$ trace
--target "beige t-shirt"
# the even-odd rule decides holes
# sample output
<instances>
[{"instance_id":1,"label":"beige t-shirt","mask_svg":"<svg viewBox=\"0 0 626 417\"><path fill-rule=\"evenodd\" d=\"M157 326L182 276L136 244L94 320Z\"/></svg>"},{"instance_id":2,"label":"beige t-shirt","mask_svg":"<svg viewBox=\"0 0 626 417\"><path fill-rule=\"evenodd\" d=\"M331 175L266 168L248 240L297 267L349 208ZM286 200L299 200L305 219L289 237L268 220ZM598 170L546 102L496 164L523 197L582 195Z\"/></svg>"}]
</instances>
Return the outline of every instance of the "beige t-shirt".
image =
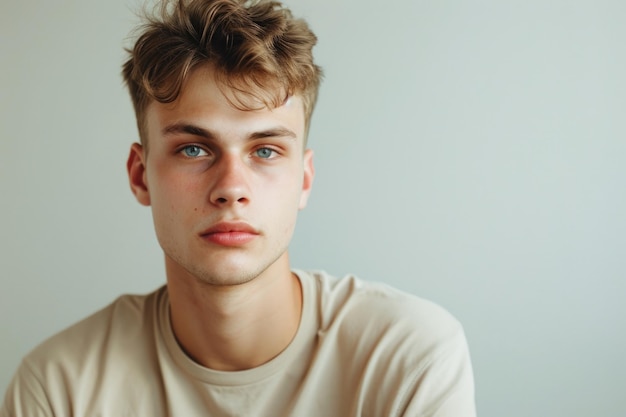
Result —
<instances>
[{"instance_id":1,"label":"beige t-shirt","mask_svg":"<svg viewBox=\"0 0 626 417\"><path fill-rule=\"evenodd\" d=\"M145 296L122 296L109 306L44 342L24 359L7 391L0 417L75 416L123 417L128 416L176 416L333 417L368 416L475 417L473 377L463 329L449 313L432 303L380 284L367 283L353 277L337 279L321 272L294 271L301 280L303 292L303 311L300 325L292 342L282 353L262 366L245 371L229 372L211 370L197 364L183 352L174 337L169 320L168 292L165 287Z\"/></svg>"}]
</instances>

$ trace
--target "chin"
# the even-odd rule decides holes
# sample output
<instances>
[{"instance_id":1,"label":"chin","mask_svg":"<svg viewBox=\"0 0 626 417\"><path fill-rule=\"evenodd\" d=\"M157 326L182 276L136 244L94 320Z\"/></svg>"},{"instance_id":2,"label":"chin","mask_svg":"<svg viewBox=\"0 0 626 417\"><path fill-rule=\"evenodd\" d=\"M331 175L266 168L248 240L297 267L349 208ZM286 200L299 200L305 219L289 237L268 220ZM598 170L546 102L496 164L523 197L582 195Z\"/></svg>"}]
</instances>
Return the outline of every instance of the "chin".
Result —
<instances>
[{"instance_id":1,"label":"chin","mask_svg":"<svg viewBox=\"0 0 626 417\"><path fill-rule=\"evenodd\" d=\"M235 274L231 275L219 274L221 275L207 274L200 275L195 275L196 280L203 285L207 285L217 287L226 287L242 285L247 283L255 279L256 275Z\"/></svg>"},{"instance_id":2,"label":"chin","mask_svg":"<svg viewBox=\"0 0 626 417\"><path fill-rule=\"evenodd\" d=\"M212 286L233 286L245 284L253 280L263 272L267 268L256 268L246 267L242 265L235 265L221 264L219 269L209 268L186 268L190 275L194 277L199 283Z\"/></svg>"}]
</instances>

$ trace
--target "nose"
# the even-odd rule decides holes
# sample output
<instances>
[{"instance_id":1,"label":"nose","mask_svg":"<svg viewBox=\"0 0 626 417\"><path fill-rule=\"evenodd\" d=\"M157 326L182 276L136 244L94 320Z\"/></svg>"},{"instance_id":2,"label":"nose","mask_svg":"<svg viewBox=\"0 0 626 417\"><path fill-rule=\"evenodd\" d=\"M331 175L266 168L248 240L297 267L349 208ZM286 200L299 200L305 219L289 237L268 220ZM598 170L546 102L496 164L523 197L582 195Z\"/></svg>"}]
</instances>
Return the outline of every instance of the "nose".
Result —
<instances>
[{"instance_id":1,"label":"nose","mask_svg":"<svg viewBox=\"0 0 626 417\"><path fill-rule=\"evenodd\" d=\"M241 158L235 155L229 155L223 154L210 171L213 180L209 198L211 203L218 206L226 206L240 204L247 204L250 199L249 174L249 168Z\"/></svg>"}]
</instances>

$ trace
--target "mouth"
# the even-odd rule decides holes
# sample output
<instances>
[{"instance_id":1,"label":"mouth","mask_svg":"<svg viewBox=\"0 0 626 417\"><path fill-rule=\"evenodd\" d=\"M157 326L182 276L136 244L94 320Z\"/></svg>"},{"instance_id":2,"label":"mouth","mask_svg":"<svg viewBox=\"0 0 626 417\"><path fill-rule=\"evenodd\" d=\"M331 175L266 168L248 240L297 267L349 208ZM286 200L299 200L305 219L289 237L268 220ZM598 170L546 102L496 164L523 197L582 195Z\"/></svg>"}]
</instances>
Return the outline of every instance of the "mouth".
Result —
<instances>
[{"instance_id":1,"label":"mouth","mask_svg":"<svg viewBox=\"0 0 626 417\"><path fill-rule=\"evenodd\" d=\"M258 231L248 224L244 222L219 222L208 228L200 234L201 238L206 241L222 246L234 247L239 246L243 246L258 237L259 233Z\"/></svg>"}]
</instances>

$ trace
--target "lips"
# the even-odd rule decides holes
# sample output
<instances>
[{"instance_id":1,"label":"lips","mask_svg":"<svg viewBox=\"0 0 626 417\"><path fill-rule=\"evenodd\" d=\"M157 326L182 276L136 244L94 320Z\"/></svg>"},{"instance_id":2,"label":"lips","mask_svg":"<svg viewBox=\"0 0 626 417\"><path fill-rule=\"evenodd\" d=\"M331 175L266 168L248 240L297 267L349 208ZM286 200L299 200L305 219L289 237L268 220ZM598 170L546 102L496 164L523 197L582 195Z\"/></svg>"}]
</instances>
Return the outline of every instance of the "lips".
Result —
<instances>
[{"instance_id":1,"label":"lips","mask_svg":"<svg viewBox=\"0 0 626 417\"><path fill-rule=\"evenodd\" d=\"M201 237L206 241L222 246L230 246L228 247L242 246L254 240L259 234L259 232L248 224L244 222L218 222L201 233Z\"/></svg>"}]
</instances>

